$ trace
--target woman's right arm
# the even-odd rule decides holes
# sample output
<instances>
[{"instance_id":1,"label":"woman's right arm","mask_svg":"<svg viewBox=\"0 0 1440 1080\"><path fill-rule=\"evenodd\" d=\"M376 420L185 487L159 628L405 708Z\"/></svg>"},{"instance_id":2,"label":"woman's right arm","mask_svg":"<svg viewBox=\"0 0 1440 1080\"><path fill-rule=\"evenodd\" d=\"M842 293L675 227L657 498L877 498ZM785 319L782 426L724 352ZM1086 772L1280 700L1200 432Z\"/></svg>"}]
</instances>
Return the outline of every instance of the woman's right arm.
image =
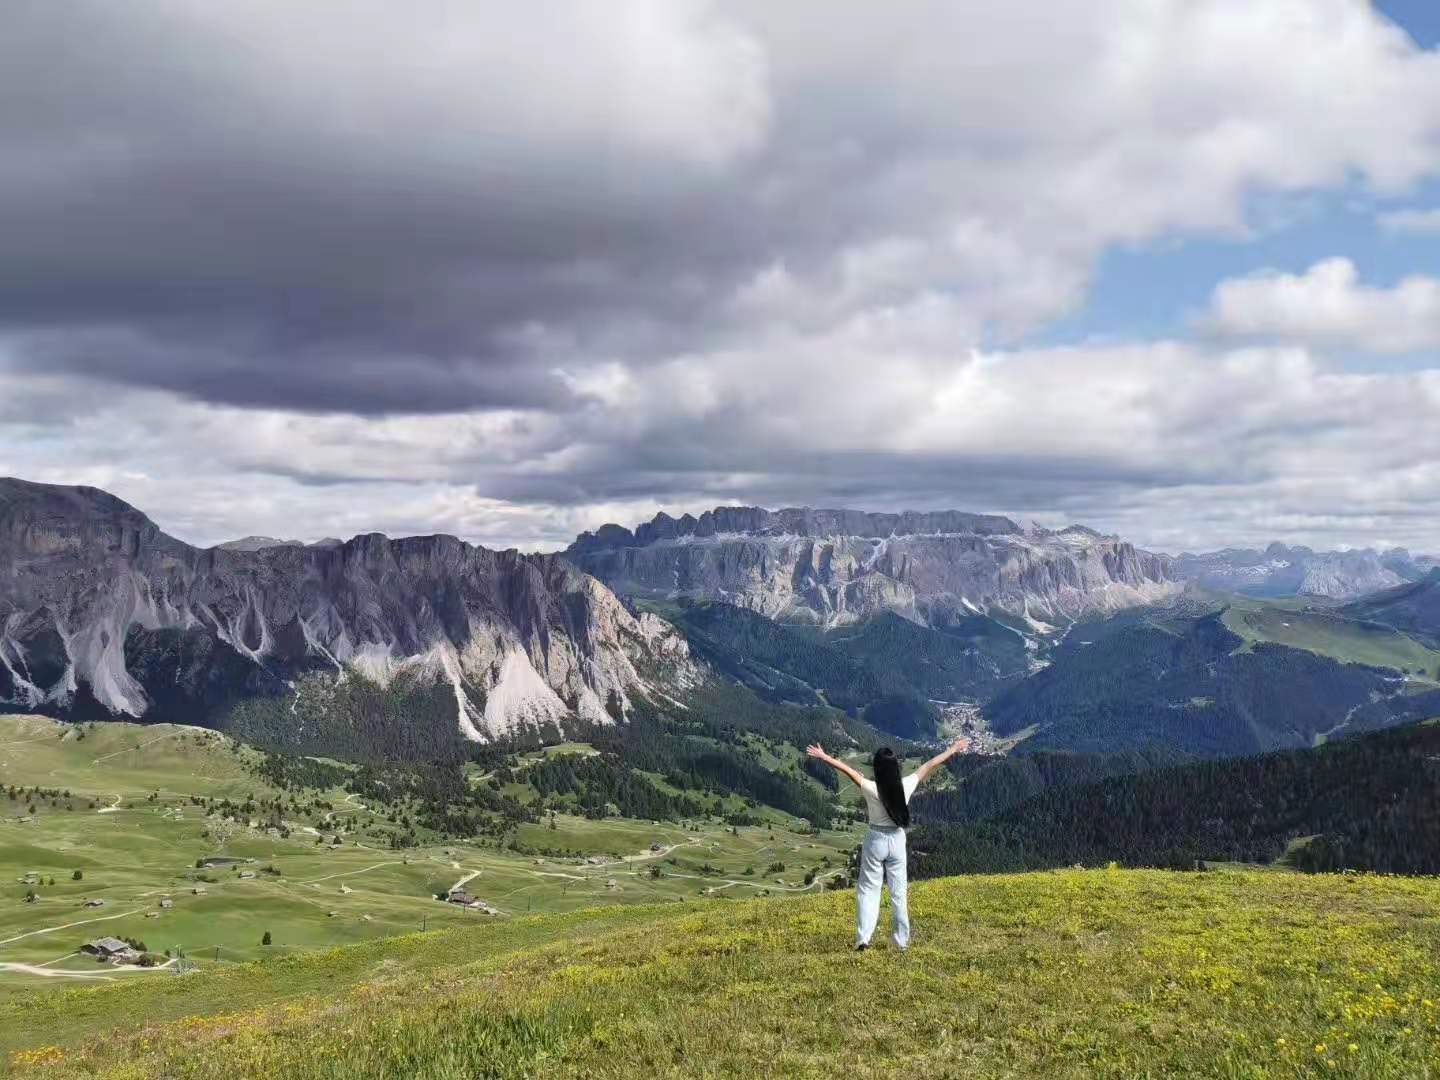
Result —
<instances>
[{"instance_id":1,"label":"woman's right arm","mask_svg":"<svg viewBox=\"0 0 1440 1080\"><path fill-rule=\"evenodd\" d=\"M862 777L860 773L844 762L830 755L817 743L807 747L806 751L809 756L825 763L845 775L858 786L862 786Z\"/></svg>"}]
</instances>

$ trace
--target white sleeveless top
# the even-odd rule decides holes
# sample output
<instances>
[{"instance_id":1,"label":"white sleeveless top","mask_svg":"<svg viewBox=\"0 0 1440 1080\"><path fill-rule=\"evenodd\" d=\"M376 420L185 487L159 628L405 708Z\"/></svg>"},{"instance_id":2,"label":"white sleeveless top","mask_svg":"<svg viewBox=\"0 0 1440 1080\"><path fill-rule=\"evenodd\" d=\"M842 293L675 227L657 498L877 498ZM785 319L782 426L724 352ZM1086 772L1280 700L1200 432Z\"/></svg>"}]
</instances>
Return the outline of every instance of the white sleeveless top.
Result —
<instances>
[{"instance_id":1,"label":"white sleeveless top","mask_svg":"<svg viewBox=\"0 0 1440 1080\"><path fill-rule=\"evenodd\" d=\"M859 786L866 803L868 821L870 825L880 828L894 828L898 827L884 807L879 795L878 789L873 779L862 777ZM913 772L902 779L902 786L907 805L918 785L918 776Z\"/></svg>"}]
</instances>

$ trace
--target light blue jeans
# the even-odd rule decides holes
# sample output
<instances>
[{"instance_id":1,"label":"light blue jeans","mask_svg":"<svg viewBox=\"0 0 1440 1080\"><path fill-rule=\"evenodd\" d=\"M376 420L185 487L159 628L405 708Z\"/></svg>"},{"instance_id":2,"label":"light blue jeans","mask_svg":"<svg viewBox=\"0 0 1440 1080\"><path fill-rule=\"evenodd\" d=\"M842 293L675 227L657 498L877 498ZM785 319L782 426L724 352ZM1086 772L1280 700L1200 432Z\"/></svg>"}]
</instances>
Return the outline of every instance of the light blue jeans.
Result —
<instances>
[{"instance_id":1,"label":"light blue jeans","mask_svg":"<svg viewBox=\"0 0 1440 1080\"><path fill-rule=\"evenodd\" d=\"M892 938L897 947L904 949L909 945L910 931L907 903L906 833L900 828L883 829L871 826L862 841L857 888L857 944L868 945L878 920L881 898L882 880L888 878L892 909Z\"/></svg>"}]
</instances>

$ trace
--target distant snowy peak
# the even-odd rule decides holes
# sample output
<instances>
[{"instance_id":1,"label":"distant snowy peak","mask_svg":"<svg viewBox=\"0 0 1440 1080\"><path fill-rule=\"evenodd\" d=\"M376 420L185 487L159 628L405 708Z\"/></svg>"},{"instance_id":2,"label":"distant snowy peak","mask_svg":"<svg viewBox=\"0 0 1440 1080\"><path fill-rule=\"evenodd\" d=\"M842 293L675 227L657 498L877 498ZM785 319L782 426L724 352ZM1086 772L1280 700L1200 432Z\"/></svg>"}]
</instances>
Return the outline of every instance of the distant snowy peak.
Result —
<instances>
[{"instance_id":1,"label":"distant snowy peak","mask_svg":"<svg viewBox=\"0 0 1440 1080\"><path fill-rule=\"evenodd\" d=\"M1053 532L1033 525L1023 528L1006 517L951 511L885 514L843 509L720 507L696 517L661 514L632 530L611 524L577 537L565 555L623 595L658 598L685 597L724 600L779 619L832 626L861 621L881 611L891 611L917 622L945 627L978 613L1006 615L1033 625L1059 626L1085 615L1158 602L1179 591L1168 571L1168 560L1079 525Z\"/></svg>"},{"instance_id":2,"label":"distant snowy peak","mask_svg":"<svg viewBox=\"0 0 1440 1080\"><path fill-rule=\"evenodd\" d=\"M1183 553L1172 560L1176 577L1214 590L1273 597L1298 596L1337 599L1349 599L1421 579L1440 562L1431 557L1414 555L1403 549L1317 552L1305 546L1289 546L1276 542L1262 549L1231 548L1201 554Z\"/></svg>"},{"instance_id":3,"label":"distant snowy peak","mask_svg":"<svg viewBox=\"0 0 1440 1080\"><path fill-rule=\"evenodd\" d=\"M168 536L136 509L97 489L56 487L0 478L0 705L69 717L118 715L221 726L236 706L260 701L289 707L304 685L359 676L383 688L431 686L454 698L454 729L476 740L528 730L559 731L623 719L638 694L674 695L696 677L683 638L651 615L633 615L606 587L557 556L496 552L441 535L393 540L374 533L343 543L224 545L202 551Z\"/></svg>"}]
</instances>

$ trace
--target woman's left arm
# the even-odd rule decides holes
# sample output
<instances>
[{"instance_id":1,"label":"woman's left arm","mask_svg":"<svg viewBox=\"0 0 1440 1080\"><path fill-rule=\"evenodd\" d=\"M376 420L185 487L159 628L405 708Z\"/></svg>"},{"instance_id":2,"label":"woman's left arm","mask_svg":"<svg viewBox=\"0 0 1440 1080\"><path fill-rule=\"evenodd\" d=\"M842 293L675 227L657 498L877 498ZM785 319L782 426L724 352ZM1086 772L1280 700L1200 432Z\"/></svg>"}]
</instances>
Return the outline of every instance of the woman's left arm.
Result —
<instances>
[{"instance_id":1,"label":"woman's left arm","mask_svg":"<svg viewBox=\"0 0 1440 1080\"><path fill-rule=\"evenodd\" d=\"M932 772L956 754L968 749L970 744L968 739L961 737L953 741L944 751L921 764L916 770L917 785L924 782Z\"/></svg>"},{"instance_id":2,"label":"woman's left arm","mask_svg":"<svg viewBox=\"0 0 1440 1080\"><path fill-rule=\"evenodd\" d=\"M863 787L863 777L853 768L844 762L830 755L818 743L809 745L806 749L806 753L811 757L821 761L845 775L858 786Z\"/></svg>"}]
</instances>

